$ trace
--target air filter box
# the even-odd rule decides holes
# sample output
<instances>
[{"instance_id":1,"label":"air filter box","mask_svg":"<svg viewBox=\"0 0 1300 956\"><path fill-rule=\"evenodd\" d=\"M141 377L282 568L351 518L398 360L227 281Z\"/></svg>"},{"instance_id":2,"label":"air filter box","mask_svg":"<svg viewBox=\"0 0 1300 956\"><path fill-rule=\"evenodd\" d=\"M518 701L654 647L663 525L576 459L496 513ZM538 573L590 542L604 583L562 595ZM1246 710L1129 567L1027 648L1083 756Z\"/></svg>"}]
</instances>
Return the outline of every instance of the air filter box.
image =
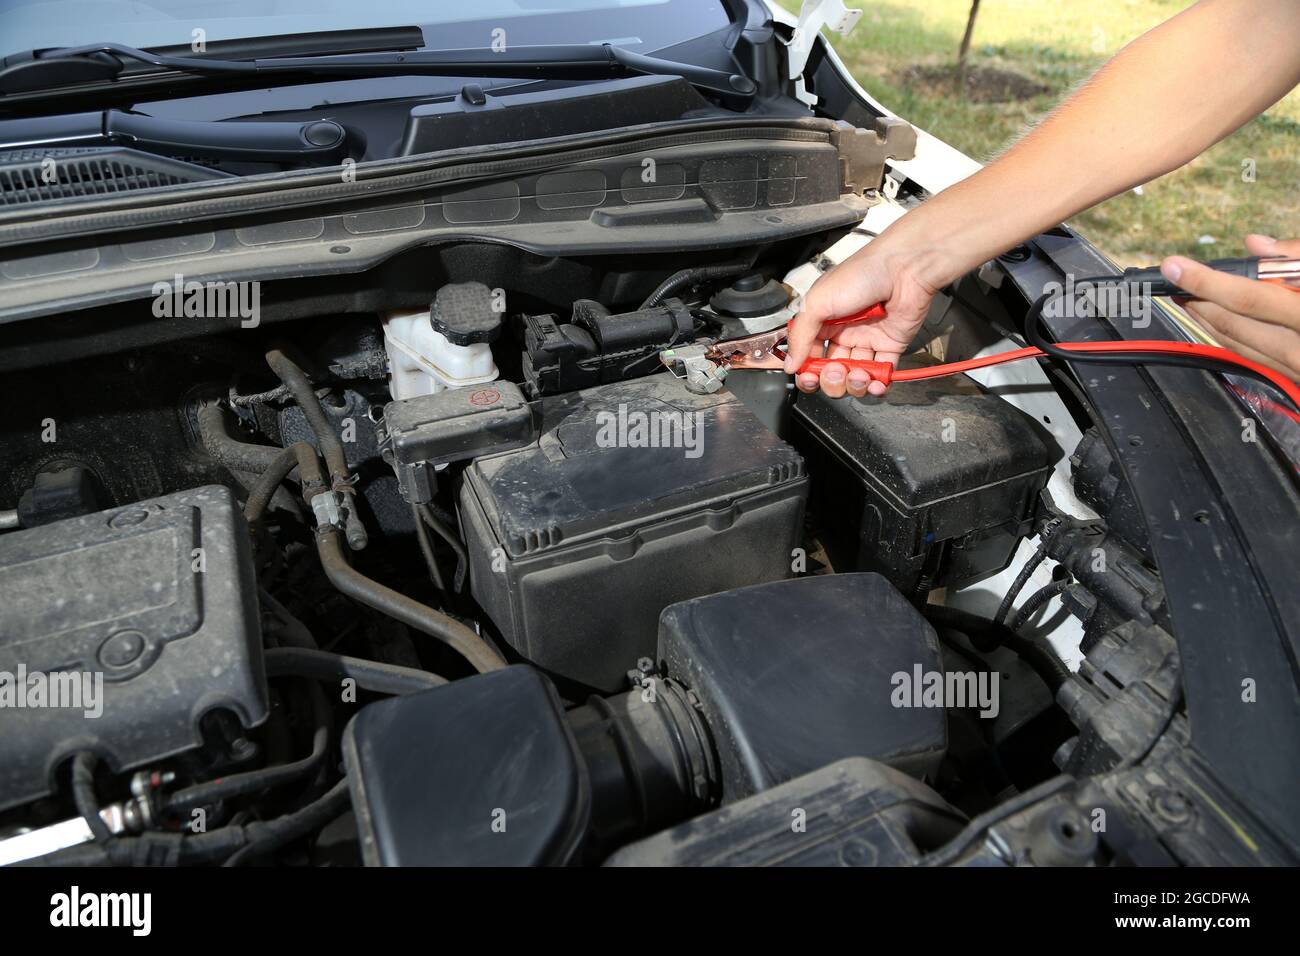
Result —
<instances>
[{"instance_id":1,"label":"air filter box","mask_svg":"<svg viewBox=\"0 0 1300 956\"><path fill-rule=\"evenodd\" d=\"M729 392L695 396L667 374L544 399L540 439L525 448L475 460L466 472L458 503L470 557L473 594L506 640L526 658L555 675L607 692L619 689L639 656L654 656L658 616L666 606L689 598L791 576L792 552L799 542L807 485L801 456L779 439Z\"/></svg>"},{"instance_id":2,"label":"air filter box","mask_svg":"<svg viewBox=\"0 0 1300 956\"><path fill-rule=\"evenodd\" d=\"M932 628L902 594L877 573L816 575L752 586L676 604L664 611L660 621L657 659L669 677L690 688L712 733L719 761L723 802L734 802L846 757L870 757L917 777L933 775L947 748L946 713L942 708L898 707L893 698L898 676L943 671L938 640Z\"/></svg>"},{"instance_id":3,"label":"air filter box","mask_svg":"<svg viewBox=\"0 0 1300 956\"><path fill-rule=\"evenodd\" d=\"M828 399L821 394L801 394L795 403L796 442L808 460L818 501L830 503L831 512L819 527L836 568L879 571L904 592L956 583L999 571L1008 563L1033 514L1037 496L1051 473L1054 446L1048 433L1026 414L963 375L934 380L895 383L883 397Z\"/></svg>"}]
</instances>

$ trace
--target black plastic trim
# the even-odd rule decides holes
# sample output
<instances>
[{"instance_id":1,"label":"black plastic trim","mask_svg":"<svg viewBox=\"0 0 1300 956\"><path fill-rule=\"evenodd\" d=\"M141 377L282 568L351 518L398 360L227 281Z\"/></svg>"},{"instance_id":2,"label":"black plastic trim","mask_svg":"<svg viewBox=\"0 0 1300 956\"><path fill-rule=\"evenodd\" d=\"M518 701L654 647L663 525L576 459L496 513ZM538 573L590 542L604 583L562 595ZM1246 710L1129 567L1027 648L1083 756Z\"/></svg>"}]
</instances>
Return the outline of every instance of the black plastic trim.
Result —
<instances>
[{"instance_id":1,"label":"black plastic trim","mask_svg":"<svg viewBox=\"0 0 1300 956\"><path fill-rule=\"evenodd\" d=\"M1188 369L1077 365L1079 382L1105 428L1103 434L1134 491L1150 531L1151 546L1164 583L1180 653L1192 748L1218 781L1294 847L1300 846L1300 814L1295 813L1294 788L1300 761L1300 673L1297 667L1297 638L1300 634L1300 595L1294 566L1300 505L1294 473L1282 466L1262 433L1257 443L1242 442L1242 410L1229 396L1219 375ZM1031 301L1064 275L1097 275L1116 271L1111 263L1070 229L1062 228L1036 238L1026 262L1002 262L1016 286ZM1130 333L1119 324L1087 316L1045 320L1058 341L1162 336L1160 322ZM1256 701L1243 702L1243 680L1255 681ZM1231 821L1241 831L1250 827L1243 815Z\"/></svg>"}]
</instances>

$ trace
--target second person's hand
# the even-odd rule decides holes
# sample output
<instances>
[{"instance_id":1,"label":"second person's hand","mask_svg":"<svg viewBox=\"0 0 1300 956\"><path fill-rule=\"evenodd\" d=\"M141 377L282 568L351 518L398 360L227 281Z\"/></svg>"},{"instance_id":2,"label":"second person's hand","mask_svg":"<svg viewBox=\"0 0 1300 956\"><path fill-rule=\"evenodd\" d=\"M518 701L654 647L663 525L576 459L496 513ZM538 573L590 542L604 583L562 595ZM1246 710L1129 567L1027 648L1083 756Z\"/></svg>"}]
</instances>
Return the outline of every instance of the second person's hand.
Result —
<instances>
[{"instance_id":1,"label":"second person's hand","mask_svg":"<svg viewBox=\"0 0 1300 956\"><path fill-rule=\"evenodd\" d=\"M1166 259L1161 267L1165 277L1196 297L1177 299L1183 308L1213 334L1220 344L1252 360L1281 372L1300 383L1300 292L1243 277L1223 274L1187 258L1175 256ZM1246 254L1264 257L1280 256L1300 257L1300 239L1280 241L1261 235L1248 235L1245 240Z\"/></svg>"}]
</instances>

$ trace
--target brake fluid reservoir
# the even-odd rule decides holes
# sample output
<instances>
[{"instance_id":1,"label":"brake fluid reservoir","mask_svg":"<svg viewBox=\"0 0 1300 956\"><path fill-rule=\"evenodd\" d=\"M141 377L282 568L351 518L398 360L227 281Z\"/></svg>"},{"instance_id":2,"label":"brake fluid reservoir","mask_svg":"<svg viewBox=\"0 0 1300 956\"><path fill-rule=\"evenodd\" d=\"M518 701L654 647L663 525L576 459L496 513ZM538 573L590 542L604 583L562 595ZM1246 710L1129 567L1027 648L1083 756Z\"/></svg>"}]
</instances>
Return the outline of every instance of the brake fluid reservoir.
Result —
<instances>
[{"instance_id":1,"label":"brake fluid reservoir","mask_svg":"<svg viewBox=\"0 0 1300 956\"><path fill-rule=\"evenodd\" d=\"M439 289L429 310L405 310L388 313L383 320L385 344L390 366L390 391L395 401L492 381L498 377L490 345L500 331L501 313L495 308L492 292L480 282L448 284Z\"/></svg>"}]
</instances>

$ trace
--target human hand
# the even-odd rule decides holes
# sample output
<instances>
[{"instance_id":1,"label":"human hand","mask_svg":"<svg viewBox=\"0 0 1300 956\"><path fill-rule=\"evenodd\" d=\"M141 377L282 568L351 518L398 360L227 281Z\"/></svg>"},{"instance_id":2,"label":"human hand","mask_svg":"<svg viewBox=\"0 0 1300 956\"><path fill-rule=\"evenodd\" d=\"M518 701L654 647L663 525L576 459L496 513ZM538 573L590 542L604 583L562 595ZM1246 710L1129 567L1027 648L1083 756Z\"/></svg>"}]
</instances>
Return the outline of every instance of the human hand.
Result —
<instances>
[{"instance_id":1,"label":"human hand","mask_svg":"<svg viewBox=\"0 0 1300 956\"><path fill-rule=\"evenodd\" d=\"M1210 331L1220 343L1247 358L1281 372L1300 382L1300 293L1273 284L1218 272L1187 258L1173 255L1161 263L1161 274L1194 297L1176 299L1183 308ZM1279 241L1261 235L1250 235L1244 240L1248 254L1262 257L1279 256L1300 257L1300 240Z\"/></svg>"},{"instance_id":2,"label":"human hand","mask_svg":"<svg viewBox=\"0 0 1300 956\"><path fill-rule=\"evenodd\" d=\"M924 321L933 293L944 283L930 278L930 260L890 246L883 235L818 279L802 300L800 312L794 319L788 335L786 373L796 373L812 354L814 347L825 338L831 340L826 357L887 362L896 365ZM835 363L826 366L820 374L796 374L796 384L804 392L815 392L819 385L828 397L883 395L887 386L864 371ZM822 323L861 312L878 303L884 304L886 317L822 331Z\"/></svg>"}]
</instances>

